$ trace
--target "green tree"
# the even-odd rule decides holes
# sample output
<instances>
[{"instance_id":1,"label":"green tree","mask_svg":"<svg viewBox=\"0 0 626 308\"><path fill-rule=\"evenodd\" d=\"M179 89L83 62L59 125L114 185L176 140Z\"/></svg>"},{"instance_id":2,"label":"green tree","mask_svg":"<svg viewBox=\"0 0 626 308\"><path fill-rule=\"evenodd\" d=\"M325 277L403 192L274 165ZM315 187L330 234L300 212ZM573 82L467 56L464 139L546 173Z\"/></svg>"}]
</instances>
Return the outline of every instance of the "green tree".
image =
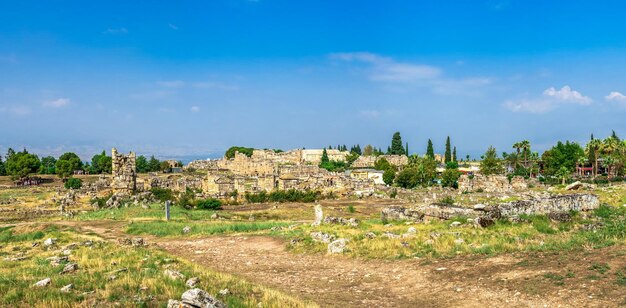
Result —
<instances>
[{"instance_id":1,"label":"green tree","mask_svg":"<svg viewBox=\"0 0 626 308\"><path fill-rule=\"evenodd\" d=\"M598 163L600 152L601 149L603 144L602 140L598 139L594 139L592 134L591 139L591 140L586 146L586 150L590 159L591 162L593 162L594 179L597 176L598 172Z\"/></svg>"},{"instance_id":2,"label":"green tree","mask_svg":"<svg viewBox=\"0 0 626 308\"><path fill-rule=\"evenodd\" d=\"M428 141L426 156L432 159L435 159L433 144L431 140L430 138Z\"/></svg>"},{"instance_id":3,"label":"green tree","mask_svg":"<svg viewBox=\"0 0 626 308\"><path fill-rule=\"evenodd\" d=\"M406 142L405 149L405 155L407 155L408 157L409 153L409 149L408 142Z\"/></svg>"},{"instance_id":4,"label":"green tree","mask_svg":"<svg viewBox=\"0 0 626 308\"><path fill-rule=\"evenodd\" d=\"M498 158L496 150L493 146L490 146L483 156L483 159L480 164L481 173L485 175L500 174L504 173L504 168L503 168L501 160Z\"/></svg>"},{"instance_id":5,"label":"green tree","mask_svg":"<svg viewBox=\"0 0 626 308\"><path fill-rule=\"evenodd\" d=\"M239 146L231 146L225 153L225 157L229 159L230 159L234 158L235 154L235 152L238 152L247 156L250 157L252 156L254 149L254 148L243 147Z\"/></svg>"},{"instance_id":6,"label":"green tree","mask_svg":"<svg viewBox=\"0 0 626 308\"><path fill-rule=\"evenodd\" d=\"M453 147L452 157L452 161L455 162L457 161L457 155L456 146Z\"/></svg>"},{"instance_id":7,"label":"green tree","mask_svg":"<svg viewBox=\"0 0 626 308\"><path fill-rule=\"evenodd\" d=\"M30 174L35 173L39 170L41 164L39 159L36 155L28 153L25 149L22 152L12 153L7 160L5 164L6 172L13 179L20 179L27 178Z\"/></svg>"},{"instance_id":8,"label":"green tree","mask_svg":"<svg viewBox=\"0 0 626 308\"><path fill-rule=\"evenodd\" d=\"M64 187L67 189L80 189L82 185L82 180L77 178L70 178L64 183Z\"/></svg>"},{"instance_id":9,"label":"green tree","mask_svg":"<svg viewBox=\"0 0 626 308\"><path fill-rule=\"evenodd\" d=\"M2 157L0 154L0 176L5 176L6 174L5 164L4 163L2 159Z\"/></svg>"},{"instance_id":10,"label":"green tree","mask_svg":"<svg viewBox=\"0 0 626 308\"><path fill-rule=\"evenodd\" d=\"M56 169L56 173L59 177L64 179L72 176L75 170L82 170L82 162L76 154L71 152L67 152L60 156L55 165Z\"/></svg>"},{"instance_id":11,"label":"green tree","mask_svg":"<svg viewBox=\"0 0 626 308\"><path fill-rule=\"evenodd\" d=\"M39 173L44 174L54 174L56 173L56 169L55 165L57 160L53 157L51 156L47 156L42 158L41 159L41 164L40 168Z\"/></svg>"},{"instance_id":12,"label":"green tree","mask_svg":"<svg viewBox=\"0 0 626 308\"><path fill-rule=\"evenodd\" d=\"M448 165L444 171L443 170L441 181L442 179L442 186L447 187L454 187L454 188L458 187L458 180L461 174L462 173L458 170L458 166L457 164L455 168L452 167L448 168Z\"/></svg>"},{"instance_id":13,"label":"green tree","mask_svg":"<svg viewBox=\"0 0 626 308\"><path fill-rule=\"evenodd\" d=\"M366 156L370 156L374 154L375 148L374 150L373 146L368 144L364 147L362 155Z\"/></svg>"},{"instance_id":14,"label":"green tree","mask_svg":"<svg viewBox=\"0 0 626 308\"><path fill-rule=\"evenodd\" d=\"M321 155L320 165L323 164L328 163L330 161L328 156L327 151L326 149L323 149L322 156Z\"/></svg>"},{"instance_id":15,"label":"green tree","mask_svg":"<svg viewBox=\"0 0 626 308\"><path fill-rule=\"evenodd\" d=\"M141 155L136 158L136 169L138 173L144 173L149 172L149 169L148 162L145 156Z\"/></svg>"},{"instance_id":16,"label":"green tree","mask_svg":"<svg viewBox=\"0 0 626 308\"><path fill-rule=\"evenodd\" d=\"M6 161L7 161L15 154L17 153L11 148L8 148L7 153L5 157Z\"/></svg>"},{"instance_id":17,"label":"green tree","mask_svg":"<svg viewBox=\"0 0 626 308\"><path fill-rule=\"evenodd\" d=\"M160 161L153 156L155 155L152 155L149 160L148 163L148 168L149 172L156 172L160 171Z\"/></svg>"},{"instance_id":18,"label":"green tree","mask_svg":"<svg viewBox=\"0 0 626 308\"><path fill-rule=\"evenodd\" d=\"M556 145L542 154L542 159L544 166L543 170L546 175L556 175L563 166L571 173L573 173L578 162L578 158L584 154L584 151L578 143L566 141L566 144L559 141Z\"/></svg>"},{"instance_id":19,"label":"green tree","mask_svg":"<svg viewBox=\"0 0 626 308\"><path fill-rule=\"evenodd\" d=\"M400 132L395 132L393 135L389 152L389 154L398 155L405 155L405 149L404 149L401 137Z\"/></svg>"},{"instance_id":20,"label":"green tree","mask_svg":"<svg viewBox=\"0 0 626 308\"><path fill-rule=\"evenodd\" d=\"M446 140L445 147L444 159L444 163L448 163L448 162L452 161L451 144L449 135Z\"/></svg>"},{"instance_id":21,"label":"green tree","mask_svg":"<svg viewBox=\"0 0 626 308\"><path fill-rule=\"evenodd\" d=\"M106 173L110 174L112 171L112 157L108 156L107 156L105 150L104 152L103 150L101 154L97 154L92 157L91 166L93 173L101 174L102 173Z\"/></svg>"},{"instance_id":22,"label":"green tree","mask_svg":"<svg viewBox=\"0 0 626 308\"><path fill-rule=\"evenodd\" d=\"M565 185L567 178L568 180L572 172L565 166L561 166L555 174L557 177L562 179L562 185Z\"/></svg>"}]
</instances>

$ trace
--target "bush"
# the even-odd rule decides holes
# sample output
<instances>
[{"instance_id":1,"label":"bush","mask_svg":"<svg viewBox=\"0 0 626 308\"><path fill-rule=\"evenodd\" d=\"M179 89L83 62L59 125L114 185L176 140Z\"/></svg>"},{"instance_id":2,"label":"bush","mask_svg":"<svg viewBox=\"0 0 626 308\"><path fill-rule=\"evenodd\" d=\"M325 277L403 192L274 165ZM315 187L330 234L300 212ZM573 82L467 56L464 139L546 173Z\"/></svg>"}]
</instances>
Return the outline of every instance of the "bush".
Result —
<instances>
[{"instance_id":1,"label":"bush","mask_svg":"<svg viewBox=\"0 0 626 308\"><path fill-rule=\"evenodd\" d=\"M67 189L80 189L82 186L82 180L77 178L68 178L64 184L64 187Z\"/></svg>"},{"instance_id":2,"label":"bush","mask_svg":"<svg viewBox=\"0 0 626 308\"><path fill-rule=\"evenodd\" d=\"M160 202L164 202L170 200L174 200L173 192L169 189L166 189L158 187L154 187L150 189L150 190L153 195L155 199L159 200Z\"/></svg>"},{"instance_id":3,"label":"bush","mask_svg":"<svg viewBox=\"0 0 626 308\"><path fill-rule=\"evenodd\" d=\"M246 201L250 203L254 203L277 202L281 203L286 202L314 202L319 199L323 197L333 197L333 195L324 196L318 191L309 191L311 190L301 191L293 189L288 190L275 190L269 193L262 191L258 193L246 193L245 196Z\"/></svg>"},{"instance_id":4,"label":"bush","mask_svg":"<svg viewBox=\"0 0 626 308\"><path fill-rule=\"evenodd\" d=\"M355 209L354 205L350 204L348 207L348 209L347 207L349 213L355 213L356 210Z\"/></svg>"},{"instance_id":5,"label":"bush","mask_svg":"<svg viewBox=\"0 0 626 308\"><path fill-rule=\"evenodd\" d=\"M220 200L211 198L209 199L201 200L197 202L196 208L202 210L221 210L222 208L222 203Z\"/></svg>"},{"instance_id":6,"label":"bush","mask_svg":"<svg viewBox=\"0 0 626 308\"><path fill-rule=\"evenodd\" d=\"M449 205L453 205L455 202L454 198L450 196L447 196L440 200L441 203Z\"/></svg>"}]
</instances>

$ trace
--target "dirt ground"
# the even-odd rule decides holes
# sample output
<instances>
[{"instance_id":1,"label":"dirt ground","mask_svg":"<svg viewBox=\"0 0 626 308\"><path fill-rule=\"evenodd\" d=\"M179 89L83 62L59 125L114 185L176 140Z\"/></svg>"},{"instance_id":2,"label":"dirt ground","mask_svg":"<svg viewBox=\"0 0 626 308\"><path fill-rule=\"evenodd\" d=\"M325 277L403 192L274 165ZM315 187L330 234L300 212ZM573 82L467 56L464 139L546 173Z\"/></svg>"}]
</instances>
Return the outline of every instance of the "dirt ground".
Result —
<instances>
[{"instance_id":1,"label":"dirt ground","mask_svg":"<svg viewBox=\"0 0 626 308\"><path fill-rule=\"evenodd\" d=\"M598 249L556 253L527 253L507 254L494 257L479 256L436 260L417 259L392 261L350 259L346 257L315 254L294 254L286 250L286 243L274 238L263 236L207 236L190 238L164 238L144 237L151 243L177 256L216 270L236 275L316 303L323 307L339 306L348 307L374 306L391 307L483 307L489 305L519 307L614 307L626 305L625 286L617 285L617 271L626 271L626 247L620 246ZM61 222L84 232L93 232L111 240L127 236L122 231L126 222ZM607 264L610 269L602 274L593 269L594 264Z\"/></svg>"}]
</instances>

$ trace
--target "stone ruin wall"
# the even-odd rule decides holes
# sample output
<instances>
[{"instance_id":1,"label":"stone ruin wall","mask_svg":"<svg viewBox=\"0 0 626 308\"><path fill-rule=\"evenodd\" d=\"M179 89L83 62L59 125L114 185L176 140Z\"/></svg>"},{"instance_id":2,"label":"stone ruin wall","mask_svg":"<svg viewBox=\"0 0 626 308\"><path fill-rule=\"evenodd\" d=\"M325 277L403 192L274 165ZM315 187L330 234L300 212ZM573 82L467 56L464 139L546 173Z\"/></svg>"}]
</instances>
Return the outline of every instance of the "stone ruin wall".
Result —
<instances>
[{"instance_id":1,"label":"stone ruin wall","mask_svg":"<svg viewBox=\"0 0 626 308\"><path fill-rule=\"evenodd\" d=\"M119 153L116 148L112 148L112 178L111 187L115 193L119 192L131 194L136 190L136 155L133 151L126 155Z\"/></svg>"},{"instance_id":2,"label":"stone ruin wall","mask_svg":"<svg viewBox=\"0 0 626 308\"><path fill-rule=\"evenodd\" d=\"M203 185L205 192L215 195L226 195L236 190L238 193L266 191L277 189L319 190L323 191L348 189L373 190L375 184L371 181L356 181L343 174L329 172L307 161L302 151L315 154L315 150L298 150L287 152L276 153L270 150L255 150L251 158L236 152L234 159L222 159L217 161L217 167L208 171L206 181Z\"/></svg>"},{"instance_id":3,"label":"stone ruin wall","mask_svg":"<svg viewBox=\"0 0 626 308\"><path fill-rule=\"evenodd\" d=\"M520 176L514 176L509 183L507 176L501 175L490 175L486 176L481 174L476 174L472 178L465 174L458 179L459 191L464 192L473 192L481 190L484 192L495 192L500 193L524 190L528 189L528 185L524 178Z\"/></svg>"},{"instance_id":4,"label":"stone ruin wall","mask_svg":"<svg viewBox=\"0 0 626 308\"><path fill-rule=\"evenodd\" d=\"M357 160L353 162L352 167L357 168L373 168L377 160L384 158L391 164L399 168L400 168L408 164L408 157L404 155L385 155L375 156L371 155L369 156L360 156Z\"/></svg>"}]
</instances>

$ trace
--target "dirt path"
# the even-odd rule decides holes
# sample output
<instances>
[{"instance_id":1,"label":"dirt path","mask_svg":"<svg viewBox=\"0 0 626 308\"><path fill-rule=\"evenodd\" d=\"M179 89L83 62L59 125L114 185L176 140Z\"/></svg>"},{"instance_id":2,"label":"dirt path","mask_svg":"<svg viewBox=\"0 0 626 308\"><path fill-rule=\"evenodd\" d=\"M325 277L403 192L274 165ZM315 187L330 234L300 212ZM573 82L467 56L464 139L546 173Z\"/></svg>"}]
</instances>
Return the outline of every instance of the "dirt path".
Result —
<instances>
[{"instance_id":1,"label":"dirt path","mask_svg":"<svg viewBox=\"0 0 626 308\"><path fill-rule=\"evenodd\" d=\"M557 255L533 255L543 261L533 265L526 255L510 255L488 258L460 258L424 265L417 260L394 261L358 260L334 256L310 255L296 255L286 251L284 243L274 238L257 236L250 237L236 236L232 237L212 237L190 240L175 240L159 241L158 245L173 254L221 271L236 274L255 282L264 284L325 306L342 306L346 307L369 306L404 307L483 307L491 305L501 306L568 307L600 307L617 306L624 298L622 288L611 282L592 282L586 287L583 282L572 281L570 286L561 286L543 277L546 272L563 270L564 265L558 263L568 263L572 271L584 272L593 258L582 262L577 262L581 256L573 254L564 259ZM620 255L624 248L614 248L596 251L595 259L606 261L612 255L613 267L626 266L626 261ZM529 286L539 288L529 290Z\"/></svg>"},{"instance_id":2,"label":"dirt path","mask_svg":"<svg viewBox=\"0 0 626 308\"><path fill-rule=\"evenodd\" d=\"M284 242L274 238L262 236L215 236L184 239L159 238L144 236L145 239L175 255L215 270L240 276L250 281L268 286L316 303L324 307L336 306L353 307L370 306L393 307L474 307L497 306L526 307L615 307L626 304L625 287L617 284L615 278L620 269L626 270L626 250L623 246L586 251L556 253L510 254L494 257L466 257L435 261L431 263L420 260L387 261L373 260L357 260L339 256L313 255L297 255L286 251ZM84 222L64 221L57 224L70 226L82 232L93 232L108 240L130 237L122 232L127 222L97 221ZM608 264L612 270L601 275L590 269L591 264Z\"/></svg>"}]
</instances>

